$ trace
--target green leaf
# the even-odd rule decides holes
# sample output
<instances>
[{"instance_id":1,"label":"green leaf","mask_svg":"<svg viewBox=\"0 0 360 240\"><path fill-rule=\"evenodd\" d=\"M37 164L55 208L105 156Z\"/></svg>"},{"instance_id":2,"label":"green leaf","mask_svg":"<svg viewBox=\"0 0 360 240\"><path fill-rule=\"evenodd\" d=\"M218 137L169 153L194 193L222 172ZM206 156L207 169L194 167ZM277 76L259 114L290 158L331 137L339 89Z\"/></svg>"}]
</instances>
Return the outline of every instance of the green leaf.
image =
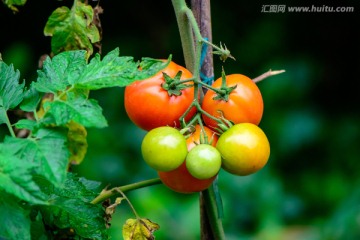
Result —
<instances>
[{"instance_id":1,"label":"green leaf","mask_svg":"<svg viewBox=\"0 0 360 240\"><path fill-rule=\"evenodd\" d=\"M123 236L124 240L151 240L155 239L153 232L159 229L160 227L159 225L145 218L137 219L127 219L126 223L123 226Z\"/></svg>"},{"instance_id":2,"label":"green leaf","mask_svg":"<svg viewBox=\"0 0 360 240\"><path fill-rule=\"evenodd\" d=\"M9 146L4 144L0 144L0 191L2 190L19 198L30 203L39 204L44 204L45 195L41 191L40 189L33 180L33 175L35 170L36 165L32 162L27 159L22 159L12 154L12 150Z\"/></svg>"},{"instance_id":3,"label":"green leaf","mask_svg":"<svg viewBox=\"0 0 360 240\"><path fill-rule=\"evenodd\" d=\"M33 240L47 240L51 239L51 237L47 235L49 235L47 230L46 230L43 222L41 213L34 207L30 215L31 217L31 224L30 228L31 238Z\"/></svg>"},{"instance_id":4,"label":"green leaf","mask_svg":"<svg viewBox=\"0 0 360 240\"><path fill-rule=\"evenodd\" d=\"M8 194L3 192L0 190L0 223L0 239L16 239L29 240L31 239L30 230L30 220L29 215L30 211L24 209L18 199Z\"/></svg>"},{"instance_id":5,"label":"green leaf","mask_svg":"<svg viewBox=\"0 0 360 240\"><path fill-rule=\"evenodd\" d=\"M135 81L144 79L154 75L166 67L171 62L171 54L167 61L148 58L143 58L142 63L134 62L133 57L119 57L119 49L116 48L104 56L102 61L97 53L86 66L85 51L80 50L63 52L57 55L53 59L47 58L44 62L43 69L38 71L38 77L37 82L33 84L39 92L58 94L59 91L63 92L70 88L92 90L110 87L123 87L128 85Z\"/></svg>"},{"instance_id":6,"label":"green leaf","mask_svg":"<svg viewBox=\"0 0 360 240\"><path fill-rule=\"evenodd\" d=\"M5 123L7 123L8 119L7 117L7 113L5 109L1 106L0 107L0 124Z\"/></svg>"},{"instance_id":7,"label":"green leaf","mask_svg":"<svg viewBox=\"0 0 360 240\"><path fill-rule=\"evenodd\" d=\"M92 43L100 41L100 35L98 30L92 22L93 16L93 10L91 6L85 4L80 1L76 1L71 10L64 6L56 9L49 18L44 29L45 36L52 36L51 44L53 53L56 54L62 51L65 51L79 49L84 49L91 55L93 52L93 48Z\"/></svg>"},{"instance_id":8,"label":"green leaf","mask_svg":"<svg viewBox=\"0 0 360 240\"><path fill-rule=\"evenodd\" d=\"M7 118L5 115L7 110L15 108L23 99L23 94L25 82L19 85L20 74L18 70L14 71L13 65L8 66L8 65L1 61L0 62L0 124L5 123Z\"/></svg>"},{"instance_id":9,"label":"green leaf","mask_svg":"<svg viewBox=\"0 0 360 240\"><path fill-rule=\"evenodd\" d=\"M139 69L139 63L135 63L132 57L119 57L119 49L116 48L105 56L101 62L100 57L98 53L90 62L80 77L76 82L78 87L94 90L109 87L123 87L128 85L137 80L141 80L150 77L166 67L171 62L171 55L167 61L151 59L152 58L144 58L140 65L141 69Z\"/></svg>"},{"instance_id":10,"label":"green leaf","mask_svg":"<svg viewBox=\"0 0 360 240\"><path fill-rule=\"evenodd\" d=\"M64 183L60 187L54 188L51 183L47 181L42 181L44 180L39 178L37 182L43 191L50 196L51 195L55 195L60 197L78 199L85 202L91 202L99 193L102 189L101 187L101 183L83 178L84 177L79 177L75 174L71 173L67 173Z\"/></svg>"},{"instance_id":11,"label":"green leaf","mask_svg":"<svg viewBox=\"0 0 360 240\"><path fill-rule=\"evenodd\" d=\"M47 115L51 115L56 125L61 126L65 125L71 121L76 122L86 127L93 127L102 128L107 126L107 122L105 118L102 113L102 109L99 105L96 100L92 99L87 99L87 97L82 94L79 94L75 92L68 92L65 100L58 99L51 102L47 102L43 105Z\"/></svg>"},{"instance_id":12,"label":"green leaf","mask_svg":"<svg viewBox=\"0 0 360 240\"><path fill-rule=\"evenodd\" d=\"M96 54L94 58L92 58L90 62L80 77L76 82L78 87L85 88L93 90L108 87L121 86L125 86L128 79L134 79L138 68L138 64L134 61L132 57L119 57L119 49L117 48L110 52L104 57L102 61L100 59L100 55Z\"/></svg>"},{"instance_id":13,"label":"green leaf","mask_svg":"<svg viewBox=\"0 0 360 240\"><path fill-rule=\"evenodd\" d=\"M16 124L15 122L15 127L19 129L28 129L32 131L35 127L37 124L37 122L32 120L26 119L23 119L19 120Z\"/></svg>"},{"instance_id":14,"label":"green leaf","mask_svg":"<svg viewBox=\"0 0 360 240\"><path fill-rule=\"evenodd\" d=\"M54 188L45 184L44 183L43 187L50 197L49 200L51 206L41 206L40 210L43 216L45 223L51 226L55 226L62 229L72 228L76 234L83 238L98 239L108 239L104 217L104 211L101 205L90 204L90 201L97 196L100 190L100 184L92 181L77 177L73 174L69 173L63 187L59 188Z\"/></svg>"},{"instance_id":15,"label":"green leaf","mask_svg":"<svg viewBox=\"0 0 360 240\"><path fill-rule=\"evenodd\" d=\"M42 70L38 70L38 76L37 80L34 84L35 89L40 92L57 94L60 91L64 91L75 81L77 80L83 71L86 65L86 60L85 58L86 52L81 50L76 51L70 51L61 53L57 55L51 59L49 57L44 61Z\"/></svg>"},{"instance_id":16,"label":"green leaf","mask_svg":"<svg viewBox=\"0 0 360 240\"><path fill-rule=\"evenodd\" d=\"M170 55L167 60L162 60L150 58L145 58L147 57L142 58L142 60L140 64L140 69L142 69L142 71L139 71L137 75L139 80L147 78L150 76L154 75L163 69L168 66L171 61L172 57L172 55Z\"/></svg>"},{"instance_id":17,"label":"green leaf","mask_svg":"<svg viewBox=\"0 0 360 240\"><path fill-rule=\"evenodd\" d=\"M42 176L43 176L55 185L59 185L63 183L65 179L69 155L69 151L67 148L67 137L66 132L58 129L43 129L38 130L34 138L20 139L21 138L6 137L4 142L9 149L19 158L26 161L22 162L32 162L36 167L33 171Z\"/></svg>"},{"instance_id":18,"label":"green leaf","mask_svg":"<svg viewBox=\"0 0 360 240\"><path fill-rule=\"evenodd\" d=\"M42 98L43 94L43 93L38 92L35 87L34 82L32 82L29 89L26 89L25 93L24 91L24 96L23 100L20 105L20 108L24 111L31 112L35 111Z\"/></svg>"},{"instance_id":19,"label":"green leaf","mask_svg":"<svg viewBox=\"0 0 360 240\"><path fill-rule=\"evenodd\" d=\"M103 218L104 213L102 207L98 205L93 204L84 202L77 199L72 199L61 197L54 196L51 200L51 206L45 206L41 208L45 223L49 224L53 224L61 229L72 228L76 234L84 238L97 239L102 240L107 239L106 234L105 222Z\"/></svg>"}]
</instances>

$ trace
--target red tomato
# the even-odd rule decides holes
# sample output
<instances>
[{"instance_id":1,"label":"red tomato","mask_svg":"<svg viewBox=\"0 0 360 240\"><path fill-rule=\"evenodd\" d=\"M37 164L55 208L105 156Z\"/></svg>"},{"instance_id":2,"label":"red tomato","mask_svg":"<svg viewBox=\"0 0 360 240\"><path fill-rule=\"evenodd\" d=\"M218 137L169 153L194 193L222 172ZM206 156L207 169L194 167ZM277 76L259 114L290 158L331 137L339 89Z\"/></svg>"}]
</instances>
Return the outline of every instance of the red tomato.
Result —
<instances>
[{"instance_id":1,"label":"red tomato","mask_svg":"<svg viewBox=\"0 0 360 240\"><path fill-rule=\"evenodd\" d=\"M169 96L168 91L161 87L165 80L163 76L163 72L173 78L180 71L182 72L181 79L188 79L192 77L192 75L187 69L173 62L171 62L167 67L148 79L136 81L125 88L125 109L132 122L141 128L148 131L161 126L180 127L179 119L184 112L188 109L194 98L194 91L193 87L186 88L181 91L181 95L177 96L175 95ZM186 117L185 120L188 121L196 112L196 108L193 108Z\"/></svg>"},{"instance_id":2,"label":"red tomato","mask_svg":"<svg viewBox=\"0 0 360 240\"><path fill-rule=\"evenodd\" d=\"M207 91L203 99L202 105L202 109L211 115L218 118L222 115L217 111L221 111L224 117L235 124L247 122L258 125L261 120L263 112L263 101L261 93L256 84L249 78L240 74L232 74L226 76L226 85L230 87L236 85L236 87L229 95L228 101L222 100L213 100L217 95L214 91L210 90ZM217 127L217 122L203 114L203 118L206 125L213 129ZM222 83L222 78L218 78L211 86L215 88L220 88Z\"/></svg>"},{"instance_id":3,"label":"red tomato","mask_svg":"<svg viewBox=\"0 0 360 240\"><path fill-rule=\"evenodd\" d=\"M174 191L182 193L188 193L199 192L208 188L217 176L207 179L201 180L194 177L187 170L185 161L181 166L174 170L166 172L159 171L158 174L164 185L165 185ZM197 125L193 134L186 140L188 149L188 151L194 147L198 144L200 144L200 140L201 126ZM205 128L205 132L208 137L209 141L212 139L212 146L216 146L217 140L218 138L213 131L206 127Z\"/></svg>"}]
</instances>

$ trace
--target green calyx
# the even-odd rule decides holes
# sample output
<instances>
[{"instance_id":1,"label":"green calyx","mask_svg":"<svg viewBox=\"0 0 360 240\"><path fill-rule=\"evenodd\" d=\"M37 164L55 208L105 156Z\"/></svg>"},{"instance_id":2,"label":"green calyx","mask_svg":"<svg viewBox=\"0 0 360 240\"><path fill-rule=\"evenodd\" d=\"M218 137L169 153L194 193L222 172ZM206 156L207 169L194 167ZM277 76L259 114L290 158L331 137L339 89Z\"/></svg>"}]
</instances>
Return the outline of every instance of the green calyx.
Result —
<instances>
[{"instance_id":1,"label":"green calyx","mask_svg":"<svg viewBox=\"0 0 360 240\"><path fill-rule=\"evenodd\" d=\"M193 86L190 84L186 84L182 81L180 80L182 73L180 70L173 79L167 74L163 72L163 76L165 80L165 83L162 84L162 88L166 90L167 91L169 96L179 96L182 94L182 90Z\"/></svg>"},{"instance_id":2,"label":"green calyx","mask_svg":"<svg viewBox=\"0 0 360 240\"><path fill-rule=\"evenodd\" d=\"M216 100L223 100L227 102L229 100L229 96L232 91L238 86L236 84L235 86L227 87L229 86L221 87L218 92L217 90L217 95L212 99Z\"/></svg>"},{"instance_id":3,"label":"green calyx","mask_svg":"<svg viewBox=\"0 0 360 240\"><path fill-rule=\"evenodd\" d=\"M219 49L217 51L213 51L213 54L218 55L219 55L221 61L225 62L228 58L230 58L234 60L236 59L231 55L231 54L229 50L227 48L225 44L220 43L220 46L215 49Z\"/></svg>"},{"instance_id":4,"label":"green calyx","mask_svg":"<svg viewBox=\"0 0 360 240\"><path fill-rule=\"evenodd\" d=\"M222 72L222 84L220 88L216 90L216 96L212 99L217 100L223 100L227 102L229 100L229 96L232 91L237 87L237 85L231 86L227 86L226 81L226 75L224 69Z\"/></svg>"},{"instance_id":5,"label":"green calyx","mask_svg":"<svg viewBox=\"0 0 360 240\"><path fill-rule=\"evenodd\" d=\"M214 129L220 134L224 133L225 132L230 128L235 125L233 122L225 118L222 111L218 110L218 112L220 115L219 121L217 122L219 122L217 126L218 127Z\"/></svg>"}]
</instances>

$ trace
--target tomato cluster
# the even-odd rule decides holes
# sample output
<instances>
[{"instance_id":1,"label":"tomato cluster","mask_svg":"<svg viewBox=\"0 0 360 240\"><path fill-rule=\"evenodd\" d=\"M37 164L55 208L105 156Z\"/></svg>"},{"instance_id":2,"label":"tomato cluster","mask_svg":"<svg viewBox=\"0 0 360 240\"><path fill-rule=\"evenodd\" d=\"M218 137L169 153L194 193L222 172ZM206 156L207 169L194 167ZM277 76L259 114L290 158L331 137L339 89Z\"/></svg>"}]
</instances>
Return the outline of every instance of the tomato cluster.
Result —
<instances>
[{"instance_id":1,"label":"tomato cluster","mask_svg":"<svg viewBox=\"0 0 360 240\"><path fill-rule=\"evenodd\" d=\"M194 84L201 84L192 82L192 74L183 67L171 62L167 67L155 75L145 80L137 81L126 87L125 94L125 109L130 119L139 127L148 131L143 140L141 147L142 155L146 163L157 171L162 182L172 190L183 193L199 192L209 187L216 177L221 168L233 174L242 176L251 174L264 167L268 160L270 153L270 148L268 140L264 132L257 126L261 120L263 112L263 100L259 89L251 79L241 74L235 74L224 76L218 79L210 86L203 99L201 105L191 104L195 101ZM181 130L181 123L192 122Z\"/></svg>"}]
</instances>

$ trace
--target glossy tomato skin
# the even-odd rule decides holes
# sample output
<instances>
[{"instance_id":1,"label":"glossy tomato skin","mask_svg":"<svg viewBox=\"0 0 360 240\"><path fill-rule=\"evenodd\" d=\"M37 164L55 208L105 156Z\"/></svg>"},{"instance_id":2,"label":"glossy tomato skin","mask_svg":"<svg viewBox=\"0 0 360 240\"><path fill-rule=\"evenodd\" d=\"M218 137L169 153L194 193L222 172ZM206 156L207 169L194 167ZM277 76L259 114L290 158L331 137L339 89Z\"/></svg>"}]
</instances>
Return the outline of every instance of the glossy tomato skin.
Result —
<instances>
[{"instance_id":1,"label":"glossy tomato skin","mask_svg":"<svg viewBox=\"0 0 360 240\"><path fill-rule=\"evenodd\" d=\"M223 114L225 118L233 122L234 124L246 122L258 125L260 123L263 113L263 101L261 93L258 87L251 79L244 75L240 74L232 74L226 76L226 82L229 87L237 85L237 87L230 93L228 101L222 100L216 100L212 99L217 96L214 91L208 90L204 96L202 106L203 110L204 110L211 115L219 118L221 115L218 111L220 110ZM203 115L204 122L209 127L213 129L217 127L217 122L213 120L205 115ZM212 85L213 88L221 88L222 79L218 78Z\"/></svg>"},{"instance_id":2,"label":"glossy tomato skin","mask_svg":"<svg viewBox=\"0 0 360 240\"><path fill-rule=\"evenodd\" d=\"M143 158L148 165L158 171L170 171L175 169L179 167L185 160L187 153L187 149L186 140L184 137L177 129L165 126L153 129L146 134L142 142L141 149L142 154Z\"/></svg>"},{"instance_id":3,"label":"glossy tomato skin","mask_svg":"<svg viewBox=\"0 0 360 240\"><path fill-rule=\"evenodd\" d=\"M216 147L222 156L222 168L233 174L243 176L251 174L259 170L265 166L270 156L270 144L265 134L257 125L250 123L242 123L233 126L230 128L219 137Z\"/></svg>"},{"instance_id":4,"label":"glossy tomato skin","mask_svg":"<svg viewBox=\"0 0 360 240\"><path fill-rule=\"evenodd\" d=\"M129 117L134 124L143 129L148 131L156 127L165 126L178 127L180 126L179 119L184 112L185 112L192 102L194 98L194 91L193 87L188 88L181 90L181 95L179 96L174 95L170 96L166 90L161 87L165 80L163 76L163 72L173 78L180 71L182 72L181 79L188 79L192 77L192 74L185 68L171 61L170 64L164 69L148 79L136 81L125 88L124 101L125 109ZM195 114L196 110L194 107L185 118L186 122Z\"/></svg>"},{"instance_id":5,"label":"glossy tomato skin","mask_svg":"<svg viewBox=\"0 0 360 240\"><path fill-rule=\"evenodd\" d=\"M186 167L190 174L194 177L198 179L208 179L217 175L221 167L221 156L218 150L214 147L210 145L206 144L199 144L189 151L186 158Z\"/></svg>"},{"instance_id":6,"label":"glossy tomato skin","mask_svg":"<svg viewBox=\"0 0 360 240\"><path fill-rule=\"evenodd\" d=\"M187 194L190 193L199 192L204 190L208 188L212 183L217 176L207 179L201 180L194 177L190 174L186 167L186 161L182 165L175 170L166 172L162 171L158 171L159 176L164 185L165 185L174 191ZM195 130L191 136L186 140L187 144L188 151L189 151L198 144L200 144L200 135L201 129L199 125L196 125ZM216 146L216 143L218 138L213 131L206 127L205 127L205 132L209 140L212 139L212 146Z\"/></svg>"}]
</instances>

